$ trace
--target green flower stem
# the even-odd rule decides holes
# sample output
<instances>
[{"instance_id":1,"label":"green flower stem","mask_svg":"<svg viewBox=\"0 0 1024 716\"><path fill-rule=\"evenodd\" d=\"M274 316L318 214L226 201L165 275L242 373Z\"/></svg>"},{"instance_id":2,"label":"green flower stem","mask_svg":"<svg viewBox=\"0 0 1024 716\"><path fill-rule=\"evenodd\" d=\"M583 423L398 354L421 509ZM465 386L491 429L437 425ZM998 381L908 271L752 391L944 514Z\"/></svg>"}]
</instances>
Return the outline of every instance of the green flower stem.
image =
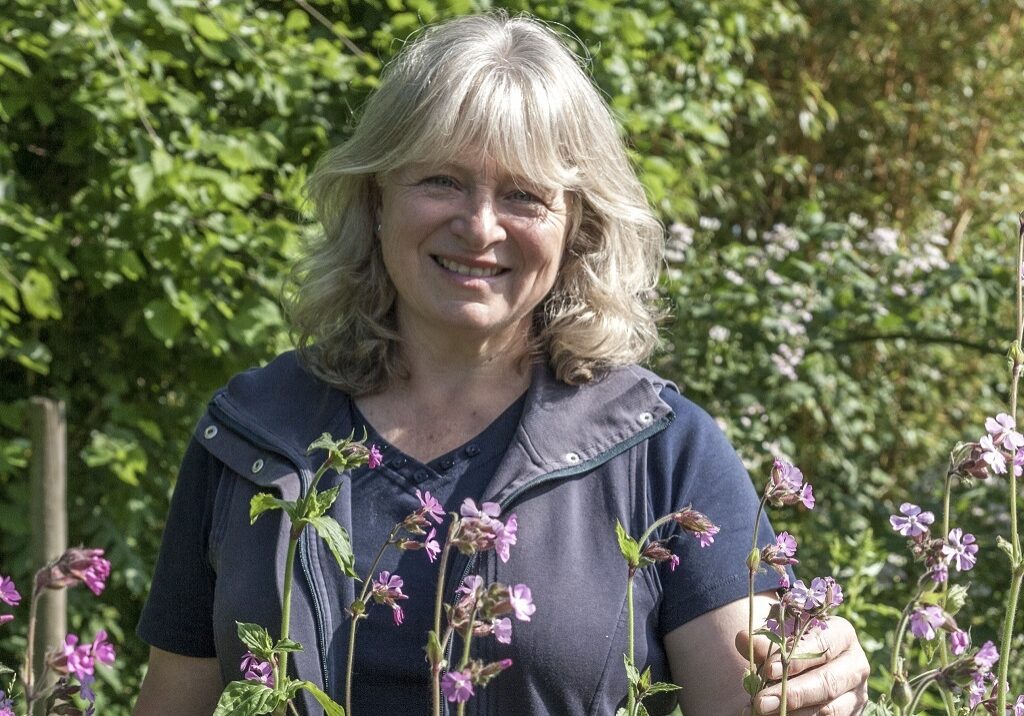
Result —
<instances>
[{"instance_id":1,"label":"green flower stem","mask_svg":"<svg viewBox=\"0 0 1024 716\"><path fill-rule=\"evenodd\" d=\"M750 567L748 582L748 664L750 673L759 673L755 663L754 644L754 596L755 570ZM757 541L759 522L767 503L767 494L761 500L755 517L752 540L751 555L757 548ZM754 698L753 693L750 697L751 705L751 712L753 712Z\"/></svg>"},{"instance_id":2,"label":"green flower stem","mask_svg":"<svg viewBox=\"0 0 1024 716\"><path fill-rule=\"evenodd\" d=\"M952 476L951 470L947 470L944 487L943 504L943 522L942 535L944 540L950 531ZM941 693L947 716L956 716L956 706L951 693L947 689L942 689ZM941 667L947 667L950 662L947 642L945 638L940 638L939 652ZM948 579L943 582L941 590L941 606L945 611L949 587Z\"/></svg>"},{"instance_id":3,"label":"green flower stem","mask_svg":"<svg viewBox=\"0 0 1024 716\"><path fill-rule=\"evenodd\" d=\"M786 647L785 628L786 621L785 612L785 603L779 603L779 620L780 630L783 636L780 648L781 674L780 709L779 714L782 716L787 716L787 701L788 679L789 669L791 661L792 651L787 651ZM798 646L799 642L803 635L802 631L794 635L793 646L794 651Z\"/></svg>"},{"instance_id":4,"label":"green flower stem","mask_svg":"<svg viewBox=\"0 0 1024 716\"><path fill-rule=\"evenodd\" d=\"M998 676L995 687L999 694L998 704L996 714L1006 713L1007 696L1009 689L1003 685L1008 683L1008 670L1010 662L1010 651L1012 647L1013 630L1022 581L1024 577L1024 565L1018 557L1012 576L1005 620L1003 626L1000 654Z\"/></svg>"},{"instance_id":5,"label":"green flower stem","mask_svg":"<svg viewBox=\"0 0 1024 716\"><path fill-rule=\"evenodd\" d=\"M290 622L291 599L294 565L298 541L302 530L302 525L297 529L293 526L290 531L290 535L286 561L283 590L280 637L281 640L289 638ZM280 655L275 670L275 685L279 688L283 688L287 672L288 651L284 651Z\"/></svg>"},{"instance_id":6,"label":"green flower stem","mask_svg":"<svg viewBox=\"0 0 1024 716\"><path fill-rule=\"evenodd\" d=\"M896 634L894 638L890 669L891 673L894 678L902 672L901 663L901 656L902 646L906 632L912 607L920 599L920 592L918 592L913 599L908 602L903 611L899 622L897 626Z\"/></svg>"},{"instance_id":7,"label":"green flower stem","mask_svg":"<svg viewBox=\"0 0 1024 716\"><path fill-rule=\"evenodd\" d=\"M354 663L354 650L357 627L360 620L366 617L366 598L372 583L372 576L387 547L393 544L402 526L400 522L394 526L385 542L380 548L371 565L363 582L363 587L356 601L362 603L364 611L360 613L353 613L350 629L345 682L345 708L346 716L351 716L352 712L351 704L352 686L352 679Z\"/></svg>"},{"instance_id":8,"label":"green flower stem","mask_svg":"<svg viewBox=\"0 0 1024 716\"><path fill-rule=\"evenodd\" d=\"M1022 579L1024 575L1024 563L1018 531L1017 512L1017 482L1015 470L1009 468L1009 492L1010 526L1012 545L1012 568L1010 590L1001 643L999 674L995 687L998 696L997 713L1005 713L1008 687L1008 666L1011 659L1013 628ZM1022 367L1020 359L1021 344L1024 339L1024 292L1022 294L1021 267L1024 262L1024 211L1018 216L1018 245L1017 260L1013 271L1016 287L1016 340L1011 353L1013 357L1010 397L1010 414L1016 421L1019 383Z\"/></svg>"},{"instance_id":9,"label":"green flower stem","mask_svg":"<svg viewBox=\"0 0 1024 716\"><path fill-rule=\"evenodd\" d=\"M627 583L627 652L630 663L635 667L634 614L633 587L633 581L635 574L635 570L630 568ZM630 716L634 714L637 702L634 689L634 685L630 684L627 697L627 711ZM645 537L649 536L651 529L645 535ZM641 547L644 541L640 541Z\"/></svg>"},{"instance_id":10,"label":"green flower stem","mask_svg":"<svg viewBox=\"0 0 1024 716\"><path fill-rule=\"evenodd\" d=\"M444 593L444 586L448 560L451 549L452 540L456 535L461 522L454 514L449 527L448 535L441 553L436 590L434 620L434 627L433 631L435 635L440 635L441 616ZM440 676L441 667L440 663L431 664L432 678L432 712L434 716L440 716L441 707ZM441 653L444 653L447 641L450 636L450 632L446 637L445 642L441 644Z\"/></svg>"},{"instance_id":11,"label":"green flower stem","mask_svg":"<svg viewBox=\"0 0 1024 716\"><path fill-rule=\"evenodd\" d=\"M937 682L937 677L941 670L936 669L924 673L920 675L915 679L917 686L913 693L910 703L906 706L906 712L909 716L913 716L924 693L929 686ZM943 690L944 694L948 692Z\"/></svg>"},{"instance_id":12,"label":"green flower stem","mask_svg":"<svg viewBox=\"0 0 1024 716\"><path fill-rule=\"evenodd\" d=\"M473 634L473 626L477 611L475 607L470 616L469 622L464 635L463 633L463 651L459 666L460 671L464 669L469 661L471 653L471 642ZM465 716L466 702L460 702L457 709L457 716Z\"/></svg>"}]
</instances>

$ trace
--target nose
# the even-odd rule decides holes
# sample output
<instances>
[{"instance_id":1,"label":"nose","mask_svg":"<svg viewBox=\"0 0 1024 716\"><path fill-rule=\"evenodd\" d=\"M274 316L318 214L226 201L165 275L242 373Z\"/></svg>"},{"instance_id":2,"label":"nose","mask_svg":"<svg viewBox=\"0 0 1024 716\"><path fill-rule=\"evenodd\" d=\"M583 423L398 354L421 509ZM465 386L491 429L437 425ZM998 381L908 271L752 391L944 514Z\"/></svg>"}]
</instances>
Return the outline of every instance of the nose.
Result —
<instances>
[{"instance_id":1,"label":"nose","mask_svg":"<svg viewBox=\"0 0 1024 716\"><path fill-rule=\"evenodd\" d=\"M502 216L493 194L489 191L479 190L468 195L466 205L455 220L453 228L456 233L474 246L484 247L496 242L504 240L506 235Z\"/></svg>"}]
</instances>

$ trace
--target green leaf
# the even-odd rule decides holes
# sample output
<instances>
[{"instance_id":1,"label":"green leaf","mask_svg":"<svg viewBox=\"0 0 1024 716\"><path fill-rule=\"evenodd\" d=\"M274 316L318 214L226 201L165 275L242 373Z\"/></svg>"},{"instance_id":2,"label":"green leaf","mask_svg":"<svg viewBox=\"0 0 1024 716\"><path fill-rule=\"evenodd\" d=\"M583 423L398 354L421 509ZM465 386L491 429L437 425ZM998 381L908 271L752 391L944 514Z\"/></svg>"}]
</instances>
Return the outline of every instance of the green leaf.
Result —
<instances>
[{"instance_id":1,"label":"green leaf","mask_svg":"<svg viewBox=\"0 0 1024 716\"><path fill-rule=\"evenodd\" d=\"M285 28L290 31L299 31L308 29L310 25L310 21L306 12L298 9L293 9L287 14L285 22Z\"/></svg>"},{"instance_id":2,"label":"green leaf","mask_svg":"<svg viewBox=\"0 0 1024 716\"><path fill-rule=\"evenodd\" d=\"M258 493L251 498L250 505L250 524L254 523L259 515L267 511L277 509L283 509L291 515L295 508L295 502L282 500L269 493Z\"/></svg>"},{"instance_id":3,"label":"green leaf","mask_svg":"<svg viewBox=\"0 0 1024 716\"><path fill-rule=\"evenodd\" d=\"M270 661L274 647L273 642L267 630L258 624L241 622L236 622L238 636L244 645L256 656L265 661Z\"/></svg>"},{"instance_id":4,"label":"green leaf","mask_svg":"<svg viewBox=\"0 0 1024 716\"><path fill-rule=\"evenodd\" d=\"M0 664L0 675L12 674L16 672L15 671L3 664Z\"/></svg>"},{"instance_id":5,"label":"green leaf","mask_svg":"<svg viewBox=\"0 0 1024 716\"><path fill-rule=\"evenodd\" d=\"M822 651L817 652L807 652L795 653L791 655L791 658L796 659L814 659L819 658L828 652Z\"/></svg>"},{"instance_id":6,"label":"green leaf","mask_svg":"<svg viewBox=\"0 0 1024 716\"><path fill-rule=\"evenodd\" d=\"M201 14L197 14L192 20L193 25L199 34L208 40L215 42L223 42L230 38L229 34L213 19L207 15Z\"/></svg>"},{"instance_id":7,"label":"green leaf","mask_svg":"<svg viewBox=\"0 0 1024 716\"><path fill-rule=\"evenodd\" d=\"M342 486L339 485L314 495L310 507L310 512L305 516L308 518L318 517L324 515L335 501Z\"/></svg>"},{"instance_id":8,"label":"green leaf","mask_svg":"<svg viewBox=\"0 0 1024 716\"><path fill-rule=\"evenodd\" d=\"M676 691L682 688L681 686L672 683L660 682L655 682L646 689L646 694L647 696L658 693Z\"/></svg>"},{"instance_id":9,"label":"green leaf","mask_svg":"<svg viewBox=\"0 0 1024 716\"><path fill-rule=\"evenodd\" d=\"M150 331L155 337L164 343L167 348L171 347L185 325L185 321L180 312L164 299L154 299L147 304L143 311L143 316Z\"/></svg>"},{"instance_id":10,"label":"green leaf","mask_svg":"<svg viewBox=\"0 0 1024 716\"><path fill-rule=\"evenodd\" d=\"M326 514L317 517L309 518L308 522L311 524L330 549L343 573L350 577L357 578L354 566L354 557L348 532L335 520Z\"/></svg>"},{"instance_id":11,"label":"green leaf","mask_svg":"<svg viewBox=\"0 0 1024 716\"><path fill-rule=\"evenodd\" d=\"M767 629L759 629L755 631L755 635L762 635L781 648L783 645L783 639L777 634Z\"/></svg>"},{"instance_id":12,"label":"green leaf","mask_svg":"<svg viewBox=\"0 0 1024 716\"><path fill-rule=\"evenodd\" d=\"M58 319L62 317L62 313L53 283L48 275L34 268L29 268L20 282L20 288L23 302L26 310L35 317L42 319L53 318Z\"/></svg>"},{"instance_id":13,"label":"green leaf","mask_svg":"<svg viewBox=\"0 0 1024 716\"><path fill-rule=\"evenodd\" d=\"M1009 556L1012 562L1015 558L1013 546L1011 543L1001 536L997 536L996 543L997 541L997 547Z\"/></svg>"},{"instance_id":14,"label":"green leaf","mask_svg":"<svg viewBox=\"0 0 1024 716\"><path fill-rule=\"evenodd\" d=\"M893 716L893 712L887 703L881 703L869 702L862 712L862 716Z\"/></svg>"},{"instance_id":15,"label":"green leaf","mask_svg":"<svg viewBox=\"0 0 1024 716\"><path fill-rule=\"evenodd\" d=\"M640 559L640 551L639 544L631 537L630 537L621 524L617 519L616 524L616 535L621 553L630 567L634 568L638 566Z\"/></svg>"},{"instance_id":16,"label":"green leaf","mask_svg":"<svg viewBox=\"0 0 1024 716\"><path fill-rule=\"evenodd\" d=\"M31 72L20 53L13 49L7 46L0 45L0 64L26 77L31 77Z\"/></svg>"},{"instance_id":17,"label":"green leaf","mask_svg":"<svg viewBox=\"0 0 1024 716\"><path fill-rule=\"evenodd\" d=\"M303 651L304 647L300 643L288 638L283 638L273 645L273 652L294 652Z\"/></svg>"},{"instance_id":18,"label":"green leaf","mask_svg":"<svg viewBox=\"0 0 1024 716\"><path fill-rule=\"evenodd\" d=\"M147 202L151 194L154 177L154 173L152 165L148 163L143 163L134 165L128 170L128 174L138 201L143 204Z\"/></svg>"},{"instance_id":19,"label":"green leaf","mask_svg":"<svg viewBox=\"0 0 1024 716\"><path fill-rule=\"evenodd\" d=\"M962 609L966 602L970 585L969 584L956 584L949 588L946 601L945 609L948 614L954 615Z\"/></svg>"},{"instance_id":20,"label":"green leaf","mask_svg":"<svg viewBox=\"0 0 1024 716\"><path fill-rule=\"evenodd\" d=\"M630 659L628 655L624 654L623 656L628 680L630 685L635 687L639 682L640 678L640 674Z\"/></svg>"},{"instance_id":21,"label":"green leaf","mask_svg":"<svg viewBox=\"0 0 1024 716\"><path fill-rule=\"evenodd\" d=\"M749 695L754 696L760 691L763 685L762 680L756 671L748 668L745 671L743 682L744 689Z\"/></svg>"},{"instance_id":22,"label":"green leaf","mask_svg":"<svg viewBox=\"0 0 1024 716\"><path fill-rule=\"evenodd\" d=\"M325 693L314 684L307 681L302 681L301 687L310 692L324 710L324 716L345 716L345 712L342 706L336 703Z\"/></svg>"},{"instance_id":23,"label":"green leaf","mask_svg":"<svg viewBox=\"0 0 1024 716\"><path fill-rule=\"evenodd\" d=\"M234 681L227 685L219 700L213 716L251 716L271 713L284 702L284 695L274 691L269 687L259 683L246 681Z\"/></svg>"},{"instance_id":24,"label":"green leaf","mask_svg":"<svg viewBox=\"0 0 1024 716\"><path fill-rule=\"evenodd\" d=\"M426 649L427 650L428 662L432 665L440 664L443 658L443 651L437 633L432 630L428 633L428 641Z\"/></svg>"}]
</instances>

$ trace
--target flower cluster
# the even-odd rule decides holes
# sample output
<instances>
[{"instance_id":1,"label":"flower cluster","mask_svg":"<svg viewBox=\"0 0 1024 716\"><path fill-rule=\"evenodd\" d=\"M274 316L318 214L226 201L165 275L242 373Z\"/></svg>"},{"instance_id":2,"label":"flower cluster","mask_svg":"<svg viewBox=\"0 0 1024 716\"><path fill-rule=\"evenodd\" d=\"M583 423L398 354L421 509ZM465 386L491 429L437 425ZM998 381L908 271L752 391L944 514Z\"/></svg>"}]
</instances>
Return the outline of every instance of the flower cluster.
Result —
<instances>
[{"instance_id":1,"label":"flower cluster","mask_svg":"<svg viewBox=\"0 0 1024 716\"><path fill-rule=\"evenodd\" d=\"M79 637L74 634L68 634L63 645L47 653L47 666L58 674L73 676L84 684L91 681L94 675L96 662L111 666L116 656L113 645L107 640L107 631L100 629L92 642L79 643Z\"/></svg>"},{"instance_id":2,"label":"flower cluster","mask_svg":"<svg viewBox=\"0 0 1024 716\"><path fill-rule=\"evenodd\" d=\"M9 698L7 698L6 693L2 690L0 690L0 716L15 716L13 701Z\"/></svg>"},{"instance_id":3,"label":"flower cluster","mask_svg":"<svg viewBox=\"0 0 1024 716\"><path fill-rule=\"evenodd\" d=\"M83 583L96 595L102 594L110 574L110 562L104 558L104 550L78 547L69 549L56 561L39 571L36 576L36 589L59 589Z\"/></svg>"},{"instance_id":4,"label":"flower cluster","mask_svg":"<svg viewBox=\"0 0 1024 716\"><path fill-rule=\"evenodd\" d=\"M925 564L926 574L934 583L942 583L948 580L949 567L953 566L959 572L968 571L975 565L978 548L974 534L964 532L961 528L952 528L945 539L931 537L930 526L935 520L934 514L911 503L902 503L898 514L890 517L891 527L900 534L909 538L913 555Z\"/></svg>"},{"instance_id":5,"label":"flower cluster","mask_svg":"<svg viewBox=\"0 0 1024 716\"><path fill-rule=\"evenodd\" d=\"M512 665L512 660L507 658L498 661L486 663L476 660L471 660L463 670L446 672L441 681L441 690L447 700L456 703L462 703L468 701L474 694L474 685L484 686L493 678Z\"/></svg>"},{"instance_id":6,"label":"flower cluster","mask_svg":"<svg viewBox=\"0 0 1024 716\"><path fill-rule=\"evenodd\" d=\"M789 573L786 568L793 565L798 564L799 560L795 558L797 546L797 539L784 530L776 537L776 541L762 548L759 557L760 563L770 565L779 575L779 586L787 589L790 585Z\"/></svg>"},{"instance_id":7,"label":"flower cluster","mask_svg":"<svg viewBox=\"0 0 1024 716\"><path fill-rule=\"evenodd\" d=\"M426 536L421 540L408 538L399 540L396 544L400 550L424 550L430 562L434 562L440 550L436 529L431 522L439 526L444 520L444 511L439 501L428 491L422 492L416 488L415 493L420 503L419 507L405 518L401 524L402 529L414 536Z\"/></svg>"},{"instance_id":8,"label":"flower cluster","mask_svg":"<svg viewBox=\"0 0 1024 716\"><path fill-rule=\"evenodd\" d=\"M396 574L392 574L387 571L381 571L377 577L373 580L371 594L376 603L389 606L393 611L393 618L396 625L401 625L404 620L404 613L397 601L409 598L402 591L404 580Z\"/></svg>"},{"instance_id":9,"label":"flower cluster","mask_svg":"<svg viewBox=\"0 0 1024 716\"><path fill-rule=\"evenodd\" d=\"M478 507L472 499L466 498L460 508L461 519L459 525L451 539L451 544L464 554L469 555L494 549L503 563L508 561L511 547L517 543L518 518L513 512L504 522L498 519L500 512L500 505L492 502L485 502Z\"/></svg>"},{"instance_id":10,"label":"flower cluster","mask_svg":"<svg viewBox=\"0 0 1024 716\"><path fill-rule=\"evenodd\" d=\"M765 490L765 497L770 504L777 507L788 505L802 504L806 509L813 509L815 502L812 486L804 480L803 472L794 465L779 458L775 458L768 483Z\"/></svg>"},{"instance_id":11,"label":"flower cluster","mask_svg":"<svg viewBox=\"0 0 1024 716\"><path fill-rule=\"evenodd\" d=\"M951 471L962 478L985 479L992 475L1006 474L1010 466L1018 478L1024 473L1024 435L1017 431L1015 419L1006 413L1000 413L994 417L988 417L985 422L986 434L977 441L958 446Z\"/></svg>"},{"instance_id":12,"label":"flower cluster","mask_svg":"<svg viewBox=\"0 0 1024 716\"><path fill-rule=\"evenodd\" d=\"M808 586L801 580L797 580L782 596L778 605L773 608L774 616L767 620L766 626L769 631L787 640L788 650L792 649L802 636L811 629L827 629L827 618L844 601L841 587L831 576L815 577Z\"/></svg>"},{"instance_id":13,"label":"flower cluster","mask_svg":"<svg viewBox=\"0 0 1024 716\"><path fill-rule=\"evenodd\" d=\"M0 575L0 601L10 606L18 606L22 597L15 586L14 582L8 577ZM10 621L15 617L11 614L0 614L0 624L4 624ZM2 712L0 712L0 716L2 716Z\"/></svg>"},{"instance_id":14,"label":"flower cluster","mask_svg":"<svg viewBox=\"0 0 1024 716\"><path fill-rule=\"evenodd\" d=\"M246 681L250 681L257 682L266 686L273 688L275 684L273 664L268 661L264 661L260 659L250 651L247 651L243 657L240 664L240 669Z\"/></svg>"}]
</instances>

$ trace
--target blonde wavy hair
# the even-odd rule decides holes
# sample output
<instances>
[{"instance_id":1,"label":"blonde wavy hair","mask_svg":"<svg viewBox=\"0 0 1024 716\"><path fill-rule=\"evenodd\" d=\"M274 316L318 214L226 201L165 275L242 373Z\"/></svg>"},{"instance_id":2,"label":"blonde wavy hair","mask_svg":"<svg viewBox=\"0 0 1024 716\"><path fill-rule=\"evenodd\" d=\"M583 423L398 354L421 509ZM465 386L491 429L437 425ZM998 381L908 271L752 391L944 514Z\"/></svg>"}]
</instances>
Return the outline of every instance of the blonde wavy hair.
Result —
<instances>
[{"instance_id":1,"label":"blonde wavy hair","mask_svg":"<svg viewBox=\"0 0 1024 716\"><path fill-rule=\"evenodd\" d=\"M529 177L531 183L566 189L571 199L565 252L553 290L534 312L530 354L546 357L559 379L570 384L588 383L609 367L643 361L657 344L656 312L652 299L665 235L629 162L615 119L578 59L555 31L533 18L494 13L460 18L423 29L384 69L378 89L367 101L352 137L320 159L308 182L307 191L323 230L296 269L296 289L287 306L301 357L312 373L353 395L374 393L406 373L395 317L395 290L384 265L373 225L380 194L378 177L414 162L446 162L468 146L483 152L515 176Z\"/></svg>"}]
</instances>

